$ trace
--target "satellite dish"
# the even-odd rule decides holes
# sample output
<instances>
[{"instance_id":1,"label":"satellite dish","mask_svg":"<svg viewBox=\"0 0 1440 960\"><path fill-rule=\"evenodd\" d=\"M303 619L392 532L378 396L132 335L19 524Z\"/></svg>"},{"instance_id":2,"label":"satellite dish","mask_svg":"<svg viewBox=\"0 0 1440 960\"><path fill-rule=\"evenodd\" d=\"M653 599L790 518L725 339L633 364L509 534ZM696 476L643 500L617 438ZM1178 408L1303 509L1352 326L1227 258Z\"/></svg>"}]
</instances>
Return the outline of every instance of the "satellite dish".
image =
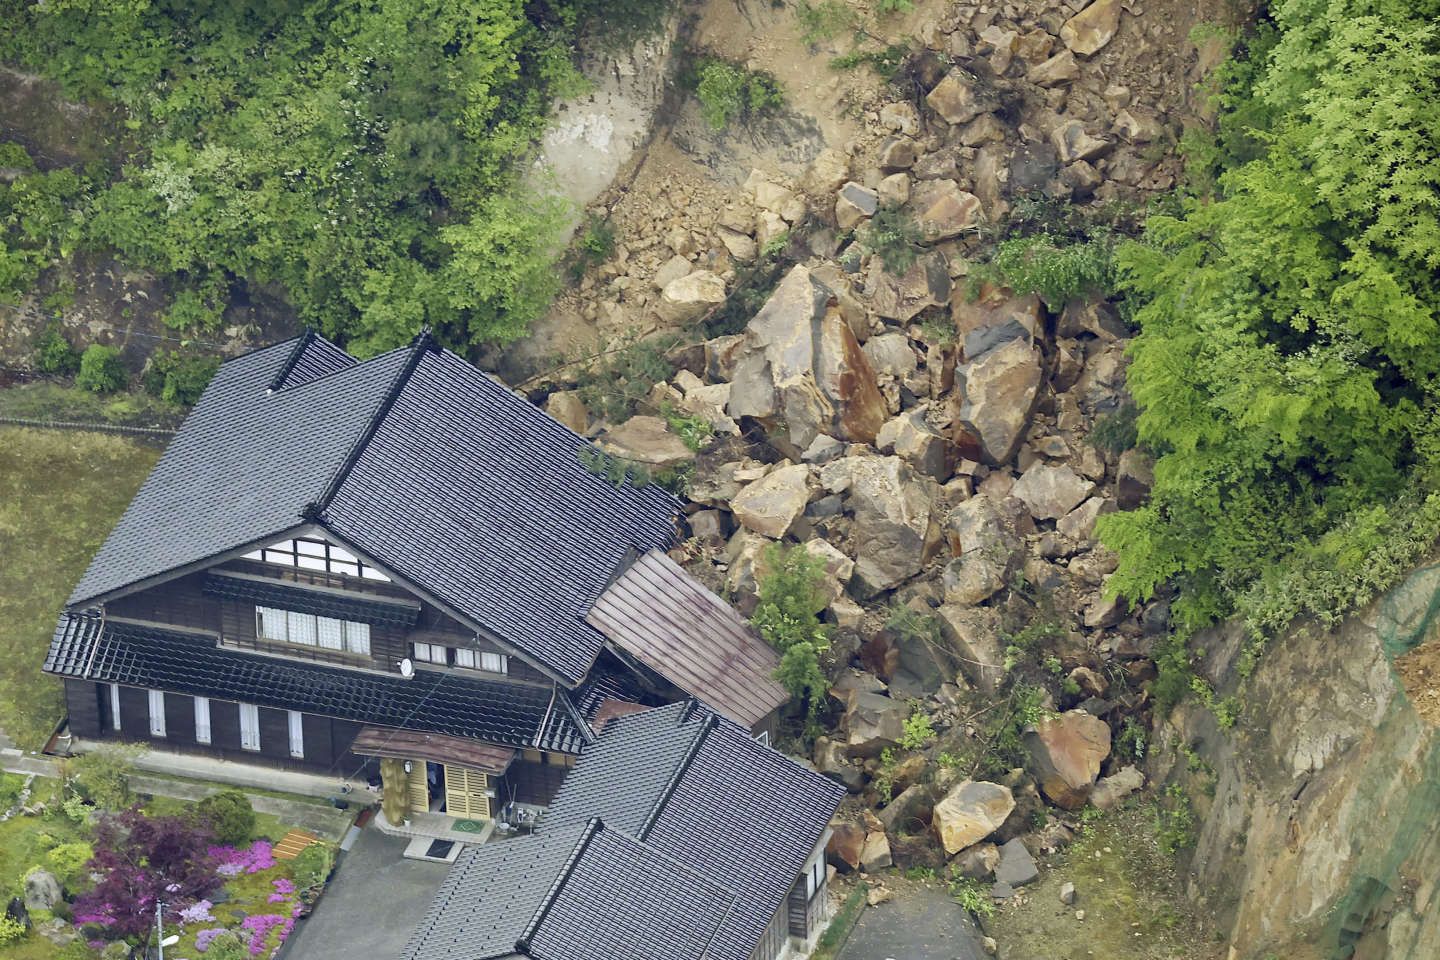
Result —
<instances>
[{"instance_id":1,"label":"satellite dish","mask_svg":"<svg viewBox=\"0 0 1440 960\"><path fill-rule=\"evenodd\" d=\"M399 663L400 674L406 679L413 677L414 673L414 669L412 661L408 658L404 658Z\"/></svg>"}]
</instances>

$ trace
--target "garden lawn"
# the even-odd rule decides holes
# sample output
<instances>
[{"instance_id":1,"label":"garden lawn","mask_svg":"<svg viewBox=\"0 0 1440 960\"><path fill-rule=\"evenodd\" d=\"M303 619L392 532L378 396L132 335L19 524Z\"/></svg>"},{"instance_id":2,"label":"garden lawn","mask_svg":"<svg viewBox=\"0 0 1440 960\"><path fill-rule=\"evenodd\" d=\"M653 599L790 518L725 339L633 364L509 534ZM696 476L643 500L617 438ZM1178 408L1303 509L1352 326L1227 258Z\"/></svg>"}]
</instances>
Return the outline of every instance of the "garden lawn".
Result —
<instances>
[{"instance_id":1,"label":"garden lawn","mask_svg":"<svg viewBox=\"0 0 1440 960\"><path fill-rule=\"evenodd\" d=\"M37 749L64 711L60 683L40 672L60 608L90 560L158 458L160 450L124 438L99 434L0 427L0 727L24 749Z\"/></svg>"}]
</instances>

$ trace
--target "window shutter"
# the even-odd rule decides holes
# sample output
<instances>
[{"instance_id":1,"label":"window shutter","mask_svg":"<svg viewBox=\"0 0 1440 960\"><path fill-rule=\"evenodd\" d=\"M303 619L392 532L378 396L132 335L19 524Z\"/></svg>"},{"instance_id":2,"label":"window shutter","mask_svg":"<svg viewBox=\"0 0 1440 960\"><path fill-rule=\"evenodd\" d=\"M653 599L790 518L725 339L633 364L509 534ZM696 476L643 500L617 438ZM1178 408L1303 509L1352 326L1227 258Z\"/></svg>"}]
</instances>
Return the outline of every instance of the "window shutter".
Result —
<instances>
[{"instance_id":1,"label":"window shutter","mask_svg":"<svg viewBox=\"0 0 1440 960\"><path fill-rule=\"evenodd\" d=\"M208 744L212 743L211 736L210 701L205 697L194 697L195 737L197 743Z\"/></svg>"},{"instance_id":2,"label":"window shutter","mask_svg":"<svg viewBox=\"0 0 1440 960\"><path fill-rule=\"evenodd\" d=\"M260 750L260 736L258 710L257 705L240 703L239 708L241 743L242 749L254 751Z\"/></svg>"},{"instance_id":3,"label":"window shutter","mask_svg":"<svg viewBox=\"0 0 1440 960\"><path fill-rule=\"evenodd\" d=\"M310 646L315 646L317 642L317 617L312 614L299 613L291 611L287 613L288 638L290 642Z\"/></svg>"},{"instance_id":4,"label":"window shutter","mask_svg":"<svg viewBox=\"0 0 1440 960\"><path fill-rule=\"evenodd\" d=\"M345 622L337 619L326 617L318 617L318 641L321 648L336 650L343 650L345 646L344 634L345 630Z\"/></svg>"},{"instance_id":5,"label":"window shutter","mask_svg":"<svg viewBox=\"0 0 1440 960\"><path fill-rule=\"evenodd\" d=\"M350 652L358 654L369 655L371 651L370 642L370 624L357 622L345 621L346 645Z\"/></svg>"},{"instance_id":6,"label":"window shutter","mask_svg":"<svg viewBox=\"0 0 1440 960\"><path fill-rule=\"evenodd\" d=\"M299 759L304 757L303 732L303 713L291 709L288 713L289 747L291 757Z\"/></svg>"},{"instance_id":7,"label":"window shutter","mask_svg":"<svg viewBox=\"0 0 1440 960\"><path fill-rule=\"evenodd\" d=\"M165 701L163 690L148 690L149 708L149 730L152 737L164 738L166 734Z\"/></svg>"}]
</instances>

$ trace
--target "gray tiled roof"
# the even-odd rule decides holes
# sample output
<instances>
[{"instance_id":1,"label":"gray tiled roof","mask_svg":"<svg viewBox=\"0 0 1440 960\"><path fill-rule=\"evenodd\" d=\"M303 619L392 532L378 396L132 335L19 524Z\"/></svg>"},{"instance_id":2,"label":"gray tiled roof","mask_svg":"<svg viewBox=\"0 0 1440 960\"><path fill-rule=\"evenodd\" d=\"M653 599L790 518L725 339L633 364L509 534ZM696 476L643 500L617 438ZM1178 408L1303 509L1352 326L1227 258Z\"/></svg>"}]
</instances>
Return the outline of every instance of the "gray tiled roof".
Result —
<instances>
[{"instance_id":1,"label":"gray tiled roof","mask_svg":"<svg viewBox=\"0 0 1440 960\"><path fill-rule=\"evenodd\" d=\"M789 890L845 793L842 786L758 742L742 727L691 703L678 703L610 721L596 741L584 753L541 822L540 830L570 828L589 811L627 826L647 846L687 864L736 892L736 908L707 955L715 960L744 960Z\"/></svg>"},{"instance_id":2,"label":"gray tiled roof","mask_svg":"<svg viewBox=\"0 0 1440 960\"><path fill-rule=\"evenodd\" d=\"M516 956L560 960L700 960L721 928L736 897L685 864L663 857L625 833L595 820L579 826L535 836L493 842L463 853L435 897L424 921L402 955L417 960L468 960ZM473 895L482 886L486 894Z\"/></svg>"},{"instance_id":3,"label":"gray tiled roof","mask_svg":"<svg viewBox=\"0 0 1440 960\"><path fill-rule=\"evenodd\" d=\"M635 846L635 855L596 860L574 889L554 902L568 907L548 915L524 956L560 960L599 958L703 957L707 960L746 960L819 841L845 790L752 739L745 729L694 703L681 703L611 720L584 753L540 824L536 841L556 843L579 835L598 819L605 831ZM508 926L495 941L481 939L465 917L472 911L488 916L490 898L509 896L510 874L468 866L452 874L404 955L405 960L477 960L493 948L512 949ZM674 912L695 919L718 913L725 907L701 953L689 953L705 924L671 930ZM536 853L537 870L568 876L551 855ZM668 946L670 953L648 953L651 942ZM592 952L592 944L615 944L609 952Z\"/></svg>"},{"instance_id":4,"label":"gray tiled roof","mask_svg":"<svg viewBox=\"0 0 1440 960\"><path fill-rule=\"evenodd\" d=\"M437 349L424 337L411 346L356 364L324 339L309 335L226 362L86 572L69 603L78 608L130 585L279 534L308 520L318 523L494 633L568 682L579 682L604 642L583 617L627 556L670 544L679 504L661 488L616 487L585 469L576 453L586 442L453 354Z\"/></svg>"}]
</instances>

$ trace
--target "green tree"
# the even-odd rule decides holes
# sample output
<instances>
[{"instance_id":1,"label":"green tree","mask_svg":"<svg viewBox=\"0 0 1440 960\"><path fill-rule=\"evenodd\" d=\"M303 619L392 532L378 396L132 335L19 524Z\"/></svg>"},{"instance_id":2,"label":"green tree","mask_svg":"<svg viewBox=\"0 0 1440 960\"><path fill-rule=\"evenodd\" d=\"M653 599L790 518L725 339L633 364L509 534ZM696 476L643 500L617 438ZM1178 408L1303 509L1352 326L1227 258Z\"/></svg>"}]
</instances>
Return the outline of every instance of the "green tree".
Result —
<instances>
[{"instance_id":1,"label":"green tree","mask_svg":"<svg viewBox=\"0 0 1440 960\"><path fill-rule=\"evenodd\" d=\"M1138 439L1159 454L1151 500L1141 509L1100 519L1100 535L1121 557L1110 588L1131 599L1145 599L1165 580L1183 587L1174 611L1182 628L1193 628L1230 611L1255 585L1278 582L1285 569L1301 561L1341 578L1368 580L1365 567L1402 509L1434 488L1440 461L1440 351L1435 348L1440 302L1440 48L1437 43L1439 4L1368 0L1289 0L1273 9L1280 39L1246 82L1264 107L1247 113L1267 118L1263 153L1221 172L1212 191L1185 200L1178 215L1151 216L1142 242L1125 243L1117 253L1122 288L1138 305L1128 384L1139 408Z\"/></svg>"},{"instance_id":2,"label":"green tree","mask_svg":"<svg viewBox=\"0 0 1440 960\"><path fill-rule=\"evenodd\" d=\"M92 344L83 353L75 382L77 386L96 393L107 394L123 389L129 379L117 348L100 344Z\"/></svg>"},{"instance_id":3,"label":"green tree","mask_svg":"<svg viewBox=\"0 0 1440 960\"><path fill-rule=\"evenodd\" d=\"M782 656L776 677L794 697L806 702L812 715L822 706L827 683L819 664L819 654L828 648L828 629L820 620L820 614L828 604L824 586L824 561L802 548L771 544L764 552L758 578L759 602L752 619L761 634Z\"/></svg>"}]
</instances>

